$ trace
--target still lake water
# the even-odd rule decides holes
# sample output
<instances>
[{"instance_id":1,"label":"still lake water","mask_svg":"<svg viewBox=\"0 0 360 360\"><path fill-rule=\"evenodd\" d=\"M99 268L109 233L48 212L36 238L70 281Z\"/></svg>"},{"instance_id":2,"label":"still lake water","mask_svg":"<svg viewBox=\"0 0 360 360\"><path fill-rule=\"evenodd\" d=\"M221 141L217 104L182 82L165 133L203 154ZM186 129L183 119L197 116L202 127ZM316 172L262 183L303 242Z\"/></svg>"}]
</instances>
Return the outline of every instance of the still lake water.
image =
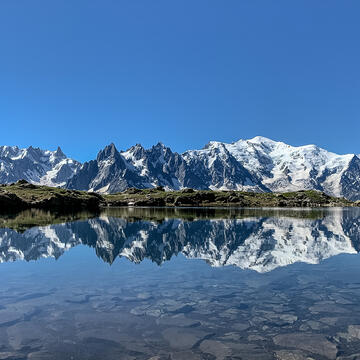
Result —
<instances>
[{"instance_id":1,"label":"still lake water","mask_svg":"<svg viewBox=\"0 0 360 360\"><path fill-rule=\"evenodd\" d=\"M0 240L0 359L175 359L279 359L284 360L319 359L360 359L360 209L301 210L201 209L115 209L96 216L81 215L80 220L27 228L24 223L34 223L41 214L23 214L25 220L8 217L1 219Z\"/></svg>"}]
</instances>

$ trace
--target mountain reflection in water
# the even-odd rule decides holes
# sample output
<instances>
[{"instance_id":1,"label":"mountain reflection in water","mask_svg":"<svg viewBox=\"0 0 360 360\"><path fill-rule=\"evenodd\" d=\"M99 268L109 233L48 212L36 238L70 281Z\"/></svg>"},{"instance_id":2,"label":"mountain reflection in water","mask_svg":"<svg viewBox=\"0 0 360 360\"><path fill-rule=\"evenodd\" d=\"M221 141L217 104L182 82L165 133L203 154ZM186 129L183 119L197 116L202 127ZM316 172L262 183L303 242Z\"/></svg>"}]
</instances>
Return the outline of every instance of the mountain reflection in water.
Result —
<instances>
[{"instance_id":1,"label":"mountain reflection in water","mask_svg":"<svg viewBox=\"0 0 360 360\"><path fill-rule=\"evenodd\" d=\"M0 228L0 262L23 260L27 261L50 257L58 258L73 247L83 244L95 249L97 256L106 262L113 263L117 257L124 257L137 264L147 258L159 265L169 260L175 255L181 253L187 258L204 260L213 267L231 265L244 269L251 269L262 273L297 262L318 263L322 260L343 253L359 253L360 233L360 209L298 210L258 210L172 209L119 209L106 212L96 217L57 224L33 227L21 232L7 228Z\"/></svg>"}]
</instances>

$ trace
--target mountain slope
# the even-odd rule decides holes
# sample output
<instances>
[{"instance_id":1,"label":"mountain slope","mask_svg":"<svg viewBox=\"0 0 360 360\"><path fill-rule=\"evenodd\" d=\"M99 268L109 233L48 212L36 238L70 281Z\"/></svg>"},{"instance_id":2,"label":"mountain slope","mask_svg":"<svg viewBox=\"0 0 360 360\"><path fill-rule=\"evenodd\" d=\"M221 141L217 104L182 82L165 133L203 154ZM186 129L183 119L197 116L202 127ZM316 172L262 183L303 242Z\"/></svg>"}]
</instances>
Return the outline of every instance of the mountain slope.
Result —
<instances>
[{"instance_id":1,"label":"mountain slope","mask_svg":"<svg viewBox=\"0 0 360 360\"><path fill-rule=\"evenodd\" d=\"M182 188L182 183L181 179L185 177L188 170L185 162L181 155L172 152L170 148L166 147L161 143L159 143L146 151L141 145L137 144L121 154L127 161L131 163L143 179L144 183L148 183L151 186L163 186L168 189L178 189Z\"/></svg>"},{"instance_id":2,"label":"mountain slope","mask_svg":"<svg viewBox=\"0 0 360 360\"><path fill-rule=\"evenodd\" d=\"M83 164L76 174L68 181L67 188L79 190L86 190L95 191L101 193L111 193L121 191L131 187L143 188L147 187L151 187L151 184L144 182L142 177L138 173L135 167L129 162L119 153L114 144L110 144L98 153L97 159Z\"/></svg>"},{"instance_id":3,"label":"mountain slope","mask_svg":"<svg viewBox=\"0 0 360 360\"><path fill-rule=\"evenodd\" d=\"M25 149L21 149L17 147L4 146L0 146L0 183L11 183L21 179L24 179L31 183L52 186L64 186L69 179L73 176L81 164L74 160L67 158L60 148L55 151L42 150L38 148L29 147Z\"/></svg>"},{"instance_id":4,"label":"mountain slope","mask_svg":"<svg viewBox=\"0 0 360 360\"><path fill-rule=\"evenodd\" d=\"M251 173L240 161L239 162L227 148L225 144L218 142L211 142L201 150L194 150L185 152L183 156L189 167L193 170L197 177L202 179L202 183L198 184L191 181L187 181L187 186L199 189L226 190L261 191L270 191L261 182L261 180L256 173Z\"/></svg>"},{"instance_id":5,"label":"mountain slope","mask_svg":"<svg viewBox=\"0 0 360 360\"><path fill-rule=\"evenodd\" d=\"M263 137L256 137L249 140L240 140L234 143L225 145L231 154L250 171L258 175L262 179L262 183L272 191L282 192L287 191L308 190L313 189L323 191L333 196L343 196L351 200L356 200L360 198L360 159L356 156L352 154L344 155L339 155L329 152L314 145L310 145L294 147L281 142L276 142Z\"/></svg>"}]
</instances>

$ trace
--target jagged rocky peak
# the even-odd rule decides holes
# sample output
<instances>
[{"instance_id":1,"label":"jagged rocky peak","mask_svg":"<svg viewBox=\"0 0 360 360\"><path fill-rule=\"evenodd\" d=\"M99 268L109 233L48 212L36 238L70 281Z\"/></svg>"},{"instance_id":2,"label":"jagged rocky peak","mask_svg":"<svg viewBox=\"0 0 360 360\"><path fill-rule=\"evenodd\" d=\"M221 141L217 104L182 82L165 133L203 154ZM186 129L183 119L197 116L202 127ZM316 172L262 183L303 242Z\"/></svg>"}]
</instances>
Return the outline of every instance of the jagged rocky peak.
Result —
<instances>
[{"instance_id":1,"label":"jagged rocky peak","mask_svg":"<svg viewBox=\"0 0 360 360\"><path fill-rule=\"evenodd\" d=\"M151 148L151 152L157 155L162 156L162 155L166 157L171 156L173 153L171 149L163 144L164 143L158 142L156 145Z\"/></svg>"},{"instance_id":2,"label":"jagged rocky peak","mask_svg":"<svg viewBox=\"0 0 360 360\"><path fill-rule=\"evenodd\" d=\"M66 155L65 155L60 147L61 146L58 146L56 151L54 152L54 156L57 158L66 158Z\"/></svg>"},{"instance_id":3,"label":"jagged rocky peak","mask_svg":"<svg viewBox=\"0 0 360 360\"><path fill-rule=\"evenodd\" d=\"M130 187L143 188L152 186L148 182L143 179L132 164L126 157L124 152L120 153L117 149L113 142L98 153L96 161L91 161L84 164L81 168L66 185L67 188L81 190L87 190L102 193L111 193L123 191Z\"/></svg>"},{"instance_id":4,"label":"jagged rocky peak","mask_svg":"<svg viewBox=\"0 0 360 360\"><path fill-rule=\"evenodd\" d=\"M38 148L34 148L34 147L30 145L28 148L26 148L23 154L23 157L27 156L31 156L36 157L40 155L40 149ZM44 151L43 150L44 156L46 151Z\"/></svg>"},{"instance_id":5,"label":"jagged rocky peak","mask_svg":"<svg viewBox=\"0 0 360 360\"><path fill-rule=\"evenodd\" d=\"M136 160L138 160L145 156L145 151L144 147L140 144L138 143L130 148L124 152L122 152L123 156L125 154L131 154L132 157Z\"/></svg>"},{"instance_id":6,"label":"jagged rocky peak","mask_svg":"<svg viewBox=\"0 0 360 360\"><path fill-rule=\"evenodd\" d=\"M155 154L160 156L164 154L171 154L172 152L170 148L165 146L162 142L158 142L157 144L152 146L148 151L149 154Z\"/></svg>"},{"instance_id":7,"label":"jagged rocky peak","mask_svg":"<svg viewBox=\"0 0 360 360\"><path fill-rule=\"evenodd\" d=\"M163 143L159 141L159 142L151 148L155 149L165 149L166 147Z\"/></svg>"},{"instance_id":8,"label":"jagged rocky peak","mask_svg":"<svg viewBox=\"0 0 360 360\"><path fill-rule=\"evenodd\" d=\"M108 145L102 150L100 150L97 156L97 160L100 161L104 160L107 158L116 156L119 153L114 143L112 143Z\"/></svg>"}]
</instances>

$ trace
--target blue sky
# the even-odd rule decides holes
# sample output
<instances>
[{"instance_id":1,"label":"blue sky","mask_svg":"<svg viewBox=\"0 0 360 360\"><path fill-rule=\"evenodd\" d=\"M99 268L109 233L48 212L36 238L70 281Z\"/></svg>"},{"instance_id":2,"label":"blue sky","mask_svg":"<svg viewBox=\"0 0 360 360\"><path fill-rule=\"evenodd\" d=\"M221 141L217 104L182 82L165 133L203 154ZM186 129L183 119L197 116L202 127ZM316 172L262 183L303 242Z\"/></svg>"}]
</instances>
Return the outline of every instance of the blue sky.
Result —
<instances>
[{"instance_id":1,"label":"blue sky","mask_svg":"<svg viewBox=\"0 0 360 360\"><path fill-rule=\"evenodd\" d=\"M183 0L179 1L159 0L67 0L59 1L37 0L1 0L0 8L0 145L39 146L53 150L59 144L68 156L81 160L94 159L99 149L113 141L120 150L139 142L148 147L160 141L177 151L202 147L210 140L229 141L261 135L296 145L313 143L339 153L360 153L359 137L360 129L360 5L359 1L303 0L299 1L237 0Z\"/></svg>"}]
</instances>

